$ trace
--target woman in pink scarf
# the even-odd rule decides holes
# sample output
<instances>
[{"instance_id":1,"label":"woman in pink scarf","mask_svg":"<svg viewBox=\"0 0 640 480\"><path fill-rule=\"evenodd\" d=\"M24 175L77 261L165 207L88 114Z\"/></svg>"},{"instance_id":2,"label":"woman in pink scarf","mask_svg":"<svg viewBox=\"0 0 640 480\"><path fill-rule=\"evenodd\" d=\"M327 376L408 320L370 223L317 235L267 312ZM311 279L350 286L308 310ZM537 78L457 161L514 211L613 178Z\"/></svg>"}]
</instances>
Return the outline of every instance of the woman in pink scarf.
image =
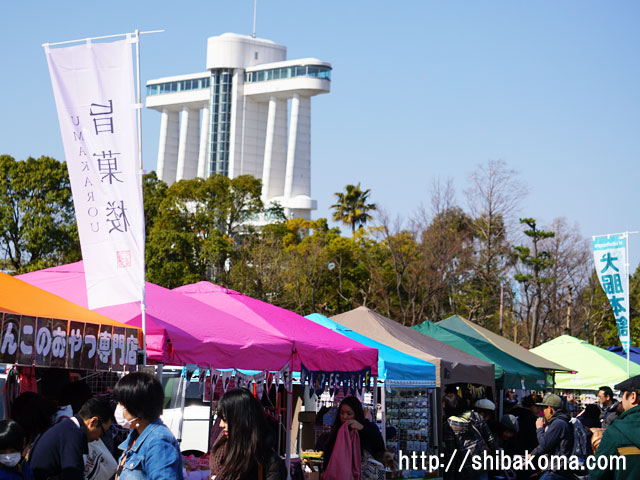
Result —
<instances>
[{"instance_id":1,"label":"woman in pink scarf","mask_svg":"<svg viewBox=\"0 0 640 480\"><path fill-rule=\"evenodd\" d=\"M361 402L355 396L348 396L342 400L328 440L323 450L324 466L325 471L329 468L332 455L338 455L342 458L349 454L352 461L349 465L355 466L354 455L361 459L363 453L367 452L376 460L381 461L385 450L384 441L378 428L375 424L365 419L364 412ZM346 437L345 432L348 428L349 439L353 438L352 432L357 432L359 451L352 452L355 440L351 440L351 449L346 446ZM345 430L341 431L341 427L346 424ZM344 479L351 478L345 475Z\"/></svg>"}]
</instances>

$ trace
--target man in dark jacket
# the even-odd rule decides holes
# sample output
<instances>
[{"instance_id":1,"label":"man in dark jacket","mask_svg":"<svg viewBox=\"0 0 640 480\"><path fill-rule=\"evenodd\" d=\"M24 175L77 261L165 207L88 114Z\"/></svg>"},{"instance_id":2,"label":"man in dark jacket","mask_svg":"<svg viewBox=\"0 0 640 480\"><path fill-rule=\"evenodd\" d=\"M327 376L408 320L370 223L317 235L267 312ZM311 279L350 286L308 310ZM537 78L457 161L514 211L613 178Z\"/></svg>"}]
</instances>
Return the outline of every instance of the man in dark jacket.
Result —
<instances>
[{"instance_id":1,"label":"man in dark jacket","mask_svg":"<svg viewBox=\"0 0 640 480\"><path fill-rule=\"evenodd\" d=\"M595 464L596 468L590 472L590 480L607 480L612 479L616 480L640 478L640 408L637 408L640 403L640 374L627 380L614 387L622 392L622 403L624 411L606 430L599 445ZM620 462L611 462L611 456L624 456L625 465ZM600 468L602 464L598 465L599 460L603 461L608 458L607 468Z\"/></svg>"},{"instance_id":2,"label":"man in dark jacket","mask_svg":"<svg viewBox=\"0 0 640 480\"><path fill-rule=\"evenodd\" d=\"M601 425L604 428L608 427L619 415L617 409L619 402L615 399L611 388L607 386L601 386L598 392L598 400L600 405L601 411L600 417Z\"/></svg>"},{"instance_id":3,"label":"man in dark jacket","mask_svg":"<svg viewBox=\"0 0 640 480\"><path fill-rule=\"evenodd\" d=\"M64 480L82 480L84 476L84 455L88 454L88 442L99 439L110 426L113 414L113 410L107 401L102 399L92 398L85 403L76 416L62 420L43 433L41 437L35 441L30 454L29 462L34 474L35 480L43 480L54 477Z\"/></svg>"},{"instance_id":4,"label":"man in dark jacket","mask_svg":"<svg viewBox=\"0 0 640 480\"><path fill-rule=\"evenodd\" d=\"M531 455L550 455L555 458L549 459L548 467L539 480L570 480L575 478L569 470L569 460L573 450L574 437L572 427L569 423L571 419L564 409L562 399L556 394L547 394L539 405L544 409L544 419L540 418L536 421L538 445L533 451ZM545 419L547 426L545 430Z\"/></svg>"},{"instance_id":5,"label":"man in dark jacket","mask_svg":"<svg viewBox=\"0 0 640 480\"><path fill-rule=\"evenodd\" d=\"M510 413L514 415L518 418L520 440L524 449L530 452L534 450L538 445L536 424L538 408L535 404L536 402L531 395L530 395L523 398L521 407L516 407L512 409Z\"/></svg>"}]
</instances>

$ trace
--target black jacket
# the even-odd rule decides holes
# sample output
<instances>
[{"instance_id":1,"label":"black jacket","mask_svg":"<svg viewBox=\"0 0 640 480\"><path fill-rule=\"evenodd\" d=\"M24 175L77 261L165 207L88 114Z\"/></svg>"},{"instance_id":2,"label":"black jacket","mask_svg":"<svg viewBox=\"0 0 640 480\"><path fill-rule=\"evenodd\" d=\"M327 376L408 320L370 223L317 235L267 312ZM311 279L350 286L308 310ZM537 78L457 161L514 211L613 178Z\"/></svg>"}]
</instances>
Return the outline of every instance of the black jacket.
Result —
<instances>
[{"instance_id":1,"label":"black jacket","mask_svg":"<svg viewBox=\"0 0 640 480\"><path fill-rule=\"evenodd\" d=\"M602 428L606 428L619 416L617 412L617 408L619 404L619 401L614 401L613 404L606 408L601 409L601 413L600 417Z\"/></svg>"},{"instance_id":2,"label":"black jacket","mask_svg":"<svg viewBox=\"0 0 640 480\"><path fill-rule=\"evenodd\" d=\"M518 418L519 428L519 432L518 436L520 439L522 447L528 452L532 452L538 445L536 429L536 422L537 418L530 409L522 407L516 407L509 412Z\"/></svg>"},{"instance_id":3,"label":"black jacket","mask_svg":"<svg viewBox=\"0 0 640 480\"><path fill-rule=\"evenodd\" d=\"M42 480L59 475L65 480L83 480L84 466L83 455L88 454L88 442L86 428L82 419L76 415L79 426L71 419L64 419L47 430L35 441L30 453L29 461L35 480Z\"/></svg>"},{"instance_id":4,"label":"black jacket","mask_svg":"<svg viewBox=\"0 0 640 480\"><path fill-rule=\"evenodd\" d=\"M570 424L571 418L566 412L559 410L552 415L546 428L537 428L537 436L539 444L532 452L533 455L553 455L557 457L566 457L568 463L573 451L574 436L572 424ZM565 476L568 478L574 478L571 473L561 468L551 468L554 462L549 462L550 468L547 470Z\"/></svg>"}]
</instances>

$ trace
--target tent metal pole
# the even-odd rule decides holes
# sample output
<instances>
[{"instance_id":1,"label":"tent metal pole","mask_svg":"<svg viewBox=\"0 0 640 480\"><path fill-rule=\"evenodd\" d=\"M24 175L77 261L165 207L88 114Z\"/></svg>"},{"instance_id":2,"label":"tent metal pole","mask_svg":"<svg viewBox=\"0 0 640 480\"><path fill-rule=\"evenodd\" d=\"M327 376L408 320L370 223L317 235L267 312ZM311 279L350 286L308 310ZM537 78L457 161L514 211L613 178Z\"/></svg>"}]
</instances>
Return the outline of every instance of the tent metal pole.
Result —
<instances>
[{"instance_id":1,"label":"tent metal pole","mask_svg":"<svg viewBox=\"0 0 640 480\"><path fill-rule=\"evenodd\" d=\"M291 480L291 438L292 418L292 414L293 392L291 387L291 391L288 390L287 385L285 385L285 391L287 392L286 421L286 441L285 439L286 457L287 480Z\"/></svg>"},{"instance_id":2,"label":"tent metal pole","mask_svg":"<svg viewBox=\"0 0 640 480\"><path fill-rule=\"evenodd\" d=\"M180 385L182 389L181 391L180 408L180 415L178 429L178 437L177 442L181 445L184 420L185 403L186 395L186 391L188 382L187 377L187 370L185 366L183 370L183 375L181 375L181 381Z\"/></svg>"},{"instance_id":3,"label":"tent metal pole","mask_svg":"<svg viewBox=\"0 0 640 480\"><path fill-rule=\"evenodd\" d=\"M373 376L373 392L372 396L373 410L372 418L374 423L377 423L377 417L378 395L378 387L377 376Z\"/></svg>"},{"instance_id":4,"label":"tent metal pole","mask_svg":"<svg viewBox=\"0 0 640 480\"><path fill-rule=\"evenodd\" d=\"M432 450L435 454L436 451L435 448L439 446L438 437L439 432L438 429L438 423L440 420L438 417L437 390L435 387L431 389L432 401L432 413L431 424L433 427L433 441Z\"/></svg>"}]
</instances>

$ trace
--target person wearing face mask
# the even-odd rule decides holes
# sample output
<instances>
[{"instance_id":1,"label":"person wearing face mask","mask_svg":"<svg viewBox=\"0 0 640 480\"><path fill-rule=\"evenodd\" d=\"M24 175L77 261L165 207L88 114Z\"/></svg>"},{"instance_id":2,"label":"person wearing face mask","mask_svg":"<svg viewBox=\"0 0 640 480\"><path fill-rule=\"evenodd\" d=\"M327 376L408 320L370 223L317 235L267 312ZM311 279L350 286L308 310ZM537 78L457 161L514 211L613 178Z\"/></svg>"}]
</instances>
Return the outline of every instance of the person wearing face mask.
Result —
<instances>
[{"instance_id":1,"label":"person wearing face mask","mask_svg":"<svg viewBox=\"0 0 640 480\"><path fill-rule=\"evenodd\" d=\"M161 383L152 375L142 372L133 372L120 379L114 388L114 398L118 403L114 414L116 422L122 427L131 430L129 436L119 447L122 452L115 480L183 480L182 456L177 442L170 430L164 424L160 418L163 410L164 392Z\"/></svg>"},{"instance_id":2,"label":"person wearing face mask","mask_svg":"<svg viewBox=\"0 0 640 480\"><path fill-rule=\"evenodd\" d=\"M25 445L25 436L22 427L16 422L12 420L2 420L0 423L0 480L33 480L34 476L30 467L23 457L22 452Z\"/></svg>"},{"instance_id":3,"label":"person wearing face mask","mask_svg":"<svg viewBox=\"0 0 640 480\"><path fill-rule=\"evenodd\" d=\"M247 389L239 388L226 392L221 398L217 406L217 413L221 420L219 425L223 430L214 444L210 458L210 468L212 476L215 480L286 480L287 474L284 462L273 449L273 443L261 403Z\"/></svg>"},{"instance_id":4,"label":"person wearing face mask","mask_svg":"<svg viewBox=\"0 0 640 480\"><path fill-rule=\"evenodd\" d=\"M105 399L92 398L83 405L77 415L63 420L53 426L43 433L34 443L31 449L29 462L34 474L35 480L43 480L54 478L65 480L82 480L84 476L84 456L88 454L88 443L100 439L106 430L110 427L113 415L113 409Z\"/></svg>"}]
</instances>

